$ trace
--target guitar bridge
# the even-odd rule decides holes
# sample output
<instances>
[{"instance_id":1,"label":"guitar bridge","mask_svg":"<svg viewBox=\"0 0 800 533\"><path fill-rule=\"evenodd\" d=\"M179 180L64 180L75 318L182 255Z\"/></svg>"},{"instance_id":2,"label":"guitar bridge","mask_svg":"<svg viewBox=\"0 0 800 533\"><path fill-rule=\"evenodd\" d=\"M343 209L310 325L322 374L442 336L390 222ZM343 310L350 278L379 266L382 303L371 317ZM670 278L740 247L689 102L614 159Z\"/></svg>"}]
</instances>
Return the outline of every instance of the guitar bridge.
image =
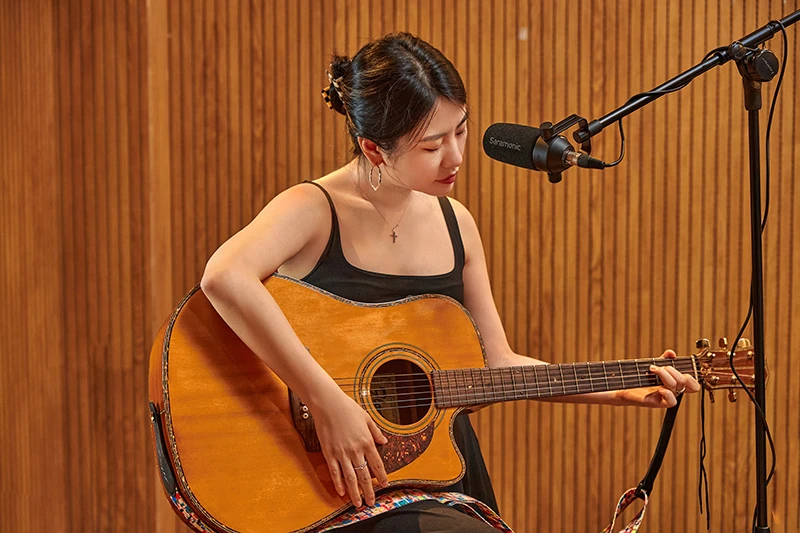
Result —
<instances>
[{"instance_id":1,"label":"guitar bridge","mask_svg":"<svg viewBox=\"0 0 800 533\"><path fill-rule=\"evenodd\" d=\"M293 422L295 427L300 434L304 444L305 450L309 452L317 452L321 451L321 445L317 435L313 417L308 408L290 388L289 393L289 401Z\"/></svg>"}]
</instances>

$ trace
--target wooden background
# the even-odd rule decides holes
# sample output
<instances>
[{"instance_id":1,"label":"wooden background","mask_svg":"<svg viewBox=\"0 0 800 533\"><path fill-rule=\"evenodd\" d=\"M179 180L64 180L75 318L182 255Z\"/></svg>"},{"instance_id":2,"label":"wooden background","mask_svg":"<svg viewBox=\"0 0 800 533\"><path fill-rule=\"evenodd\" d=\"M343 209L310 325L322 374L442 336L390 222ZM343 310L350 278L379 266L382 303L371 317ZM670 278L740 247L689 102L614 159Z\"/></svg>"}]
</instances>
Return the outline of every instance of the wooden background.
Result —
<instances>
[{"instance_id":1,"label":"wooden background","mask_svg":"<svg viewBox=\"0 0 800 533\"><path fill-rule=\"evenodd\" d=\"M181 295L198 281L207 257L280 190L345 163L347 146L342 118L327 110L319 94L332 50L351 54L370 37L405 28L441 48L461 71L468 89L472 120L467 159L454 194L472 210L483 233L497 302L514 348L556 362L657 356L667 346L687 356L698 337L734 336L746 313L750 269L746 132L739 77L733 65L723 66L626 120L627 158L619 167L600 173L572 169L557 186L543 176L494 163L482 154L480 140L487 125L501 120L535 125L576 113L594 119L700 61L704 54L800 7L798 0L577 1L328 1L324 2L0 0L0 358L0 531L185 531L168 507L156 477L148 425L146 380L148 350L157 328ZM618 495L641 479L653 450L663 412L638 409L522 403L489 408L474 416L504 516L517 531L598 531L609 521ZM777 468L768 496L772 531L799 531L800 455L800 362L800 210L798 109L798 27L789 29L789 67L777 109L771 151L770 213L765 235L766 355L771 371L766 407L776 446ZM705 406L712 532L748 531L754 504L753 410L744 400L730 405L721 394L716 404ZM697 531L706 526L697 506L700 396L692 396L684 404L642 531ZM620 147L615 127L595 138L595 154L613 161ZM768 45L782 58L780 37ZM769 103L775 80L764 91Z\"/></svg>"}]
</instances>

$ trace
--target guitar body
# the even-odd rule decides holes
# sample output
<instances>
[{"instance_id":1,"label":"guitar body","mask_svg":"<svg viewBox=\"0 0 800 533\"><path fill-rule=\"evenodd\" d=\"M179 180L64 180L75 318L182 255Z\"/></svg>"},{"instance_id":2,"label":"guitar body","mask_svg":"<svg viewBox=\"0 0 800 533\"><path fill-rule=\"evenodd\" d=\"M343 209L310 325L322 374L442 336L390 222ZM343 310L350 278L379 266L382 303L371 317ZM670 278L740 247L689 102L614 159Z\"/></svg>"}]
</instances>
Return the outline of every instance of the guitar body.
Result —
<instances>
[{"instance_id":1,"label":"guitar body","mask_svg":"<svg viewBox=\"0 0 800 533\"><path fill-rule=\"evenodd\" d=\"M150 365L150 397L153 407L156 441L163 476L175 476L175 488L164 482L173 503L181 500L187 507L179 513L188 521L200 522L208 529L221 532L306 531L352 507L347 497L337 496L314 434L313 419L298 398L292 398L286 386L224 323L200 289L196 287L180 304L161 331L152 349ZM304 345L327 372L370 414L389 439L389 444L379 447L391 486L444 487L462 478L465 465L452 436L453 419L462 408L436 408L427 375L433 370L484 367L485 361L481 339L470 316L457 302L442 296L420 296L385 304L361 304L342 299L291 278L275 275L264 281ZM410 376L412 381L395 379L396 375ZM397 403L396 397L414 401Z\"/></svg>"}]
</instances>

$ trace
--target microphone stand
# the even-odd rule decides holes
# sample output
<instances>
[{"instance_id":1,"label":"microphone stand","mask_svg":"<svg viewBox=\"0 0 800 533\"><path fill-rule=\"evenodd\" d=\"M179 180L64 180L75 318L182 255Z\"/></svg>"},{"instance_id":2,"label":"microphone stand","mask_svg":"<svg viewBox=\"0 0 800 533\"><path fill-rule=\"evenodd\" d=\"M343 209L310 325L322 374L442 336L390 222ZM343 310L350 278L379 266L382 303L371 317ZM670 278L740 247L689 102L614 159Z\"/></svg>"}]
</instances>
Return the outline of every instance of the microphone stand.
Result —
<instances>
[{"instance_id":1,"label":"microphone stand","mask_svg":"<svg viewBox=\"0 0 800 533\"><path fill-rule=\"evenodd\" d=\"M745 108L748 112L748 124L750 164L752 277L751 294L753 310L753 337L755 353L755 399L758 408L765 414L764 310L763 287L763 268L761 222L761 192L759 124L759 111L761 107L761 83L772 79L778 71L776 57L768 50L755 48L773 37L776 33L800 20L800 9L778 21L773 21L728 46L714 51L702 62L647 93L635 96L624 105L608 114L583 126L572 134L575 141L584 144L605 128L667 93L679 90L696 78L715 67L732 60L736 62L743 81L745 98ZM767 521L766 452L766 434L764 421L756 412L755 421L756 472L757 509L755 532L765 533L770 531Z\"/></svg>"}]
</instances>

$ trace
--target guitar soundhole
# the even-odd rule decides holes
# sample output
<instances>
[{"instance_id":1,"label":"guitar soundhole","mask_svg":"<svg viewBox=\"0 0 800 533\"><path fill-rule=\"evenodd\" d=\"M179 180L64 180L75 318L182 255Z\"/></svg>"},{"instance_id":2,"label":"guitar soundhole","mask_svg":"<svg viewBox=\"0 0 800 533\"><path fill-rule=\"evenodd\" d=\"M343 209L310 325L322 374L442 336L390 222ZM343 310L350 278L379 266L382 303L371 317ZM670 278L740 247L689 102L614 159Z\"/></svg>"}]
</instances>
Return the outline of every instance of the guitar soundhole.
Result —
<instances>
[{"instance_id":1,"label":"guitar soundhole","mask_svg":"<svg viewBox=\"0 0 800 533\"><path fill-rule=\"evenodd\" d=\"M395 359L383 364L376 370L370 385L370 394L372 402L379 415L392 423L399 425L412 425L423 419L430 410L432 402L432 390L428 375L418 366L410 361L402 359Z\"/></svg>"}]
</instances>

